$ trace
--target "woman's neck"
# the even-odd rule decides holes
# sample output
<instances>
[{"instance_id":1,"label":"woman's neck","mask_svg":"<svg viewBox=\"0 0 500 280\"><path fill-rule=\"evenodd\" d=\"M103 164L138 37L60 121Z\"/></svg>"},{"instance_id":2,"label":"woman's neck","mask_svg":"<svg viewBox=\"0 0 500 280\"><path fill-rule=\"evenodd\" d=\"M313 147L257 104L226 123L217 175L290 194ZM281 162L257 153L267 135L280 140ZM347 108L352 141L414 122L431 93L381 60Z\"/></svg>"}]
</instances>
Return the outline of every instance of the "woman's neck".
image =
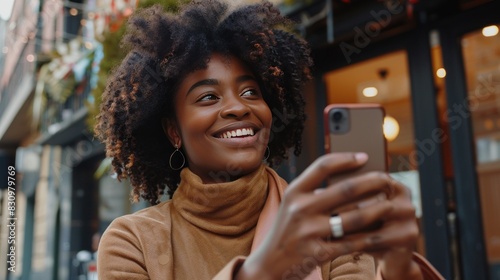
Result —
<instances>
[{"instance_id":1,"label":"woman's neck","mask_svg":"<svg viewBox=\"0 0 500 280\"><path fill-rule=\"evenodd\" d=\"M198 176L203 184L216 184L227 183L235 181L243 177L255 172L261 168L262 164L255 166L248 170L233 166L229 163L224 170L202 170L194 166L188 166L189 169L194 175Z\"/></svg>"}]
</instances>

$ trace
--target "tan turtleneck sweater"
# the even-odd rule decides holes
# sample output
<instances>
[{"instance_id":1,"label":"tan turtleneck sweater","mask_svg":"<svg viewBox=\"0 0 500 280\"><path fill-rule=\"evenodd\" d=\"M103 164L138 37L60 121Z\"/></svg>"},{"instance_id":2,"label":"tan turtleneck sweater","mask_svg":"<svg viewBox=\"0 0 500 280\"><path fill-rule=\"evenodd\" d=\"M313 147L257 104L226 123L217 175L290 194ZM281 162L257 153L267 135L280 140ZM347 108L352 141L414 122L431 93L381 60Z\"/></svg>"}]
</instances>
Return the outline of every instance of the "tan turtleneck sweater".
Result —
<instances>
[{"instance_id":1,"label":"tan turtleneck sweater","mask_svg":"<svg viewBox=\"0 0 500 280\"><path fill-rule=\"evenodd\" d=\"M155 206L147 208L134 214L124 216L115 220L104 233L99 246L98 263L99 280L116 279L203 279L231 279L234 271L251 251L259 218L264 207L271 204L268 195L270 188L277 188L276 194L281 194L286 183L271 169L262 165L258 170L233 182L217 184L203 184L200 178L186 168L181 172L181 182L172 199ZM322 266L317 278L330 279L374 279L375 272L373 258L363 255L355 261L352 256L339 257L331 263Z\"/></svg>"}]
</instances>

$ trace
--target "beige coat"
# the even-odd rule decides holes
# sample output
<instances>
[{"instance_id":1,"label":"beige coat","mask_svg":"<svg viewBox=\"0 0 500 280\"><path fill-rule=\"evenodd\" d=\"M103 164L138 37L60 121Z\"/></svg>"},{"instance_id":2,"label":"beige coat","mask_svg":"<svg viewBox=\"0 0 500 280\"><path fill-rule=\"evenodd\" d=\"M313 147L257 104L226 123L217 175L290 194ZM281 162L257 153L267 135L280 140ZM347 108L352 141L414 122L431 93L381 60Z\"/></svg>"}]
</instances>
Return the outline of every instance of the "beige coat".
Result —
<instances>
[{"instance_id":1,"label":"beige coat","mask_svg":"<svg viewBox=\"0 0 500 280\"><path fill-rule=\"evenodd\" d=\"M100 280L119 279L137 280L142 279L162 280L169 279L232 279L235 271L252 251L259 246L272 225L287 183L271 169L264 166L251 174L232 182L217 184L202 184L201 179L186 168L181 172L181 183L171 200L135 213L118 218L108 227L101 240L98 251L98 276ZM287 274L287 279L301 279L305 277L303 269L314 270L306 279L346 279L381 279L380 273L377 276L373 258L367 255L349 255L340 257L319 267L315 266L325 260L326 251L306 260L301 266L293 267ZM425 279L444 279L422 258L415 254L415 259L426 274Z\"/></svg>"}]
</instances>

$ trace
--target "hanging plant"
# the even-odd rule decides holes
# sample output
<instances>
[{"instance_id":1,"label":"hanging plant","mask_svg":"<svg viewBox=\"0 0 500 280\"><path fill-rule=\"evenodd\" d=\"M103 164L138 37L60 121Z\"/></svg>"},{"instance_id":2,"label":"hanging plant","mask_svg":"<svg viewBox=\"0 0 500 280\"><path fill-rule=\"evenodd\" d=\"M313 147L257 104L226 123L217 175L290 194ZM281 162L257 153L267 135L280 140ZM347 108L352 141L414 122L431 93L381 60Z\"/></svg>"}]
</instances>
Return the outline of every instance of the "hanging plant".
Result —
<instances>
[{"instance_id":1,"label":"hanging plant","mask_svg":"<svg viewBox=\"0 0 500 280\"><path fill-rule=\"evenodd\" d=\"M126 53L118 47L125 32L127 18L119 17L110 23L111 28L103 34L101 43L103 48L103 57L100 61L96 87L92 91L93 103L87 102L88 115L86 121L87 127L93 134L93 129L95 125L95 121L96 117L99 112L100 105L102 101L102 93L104 92L108 76L112 69L118 65L126 55ZM138 9L145 8L158 4L164 7L165 10L171 12L177 12L181 4L189 1L187 0L140 0L137 7Z\"/></svg>"}]
</instances>

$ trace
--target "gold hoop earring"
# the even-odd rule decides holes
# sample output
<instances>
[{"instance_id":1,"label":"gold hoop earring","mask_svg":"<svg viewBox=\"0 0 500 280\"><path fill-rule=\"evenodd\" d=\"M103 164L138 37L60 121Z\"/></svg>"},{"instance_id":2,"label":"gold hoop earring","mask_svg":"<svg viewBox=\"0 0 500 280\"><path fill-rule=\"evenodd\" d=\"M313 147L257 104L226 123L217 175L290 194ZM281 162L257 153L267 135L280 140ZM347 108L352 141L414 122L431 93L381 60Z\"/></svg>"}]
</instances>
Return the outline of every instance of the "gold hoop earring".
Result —
<instances>
[{"instance_id":1,"label":"gold hoop earring","mask_svg":"<svg viewBox=\"0 0 500 280\"><path fill-rule=\"evenodd\" d=\"M265 161L269 158L270 154L270 150L268 146L266 146L266 150L265 155L263 161Z\"/></svg>"},{"instance_id":2,"label":"gold hoop earring","mask_svg":"<svg viewBox=\"0 0 500 280\"><path fill-rule=\"evenodd\" d=\"M175 149L170 156L169 161L169 165L171 169L176 171L182 169L184 167L185 163L185 158L182 152L182 151L179 150L179 146L176 144L174 145ZM178 152L182 158L182 163L180 167L174 168L172 165L172 159L174 155L177 151Z\"/></svg>"}]
</instances>

